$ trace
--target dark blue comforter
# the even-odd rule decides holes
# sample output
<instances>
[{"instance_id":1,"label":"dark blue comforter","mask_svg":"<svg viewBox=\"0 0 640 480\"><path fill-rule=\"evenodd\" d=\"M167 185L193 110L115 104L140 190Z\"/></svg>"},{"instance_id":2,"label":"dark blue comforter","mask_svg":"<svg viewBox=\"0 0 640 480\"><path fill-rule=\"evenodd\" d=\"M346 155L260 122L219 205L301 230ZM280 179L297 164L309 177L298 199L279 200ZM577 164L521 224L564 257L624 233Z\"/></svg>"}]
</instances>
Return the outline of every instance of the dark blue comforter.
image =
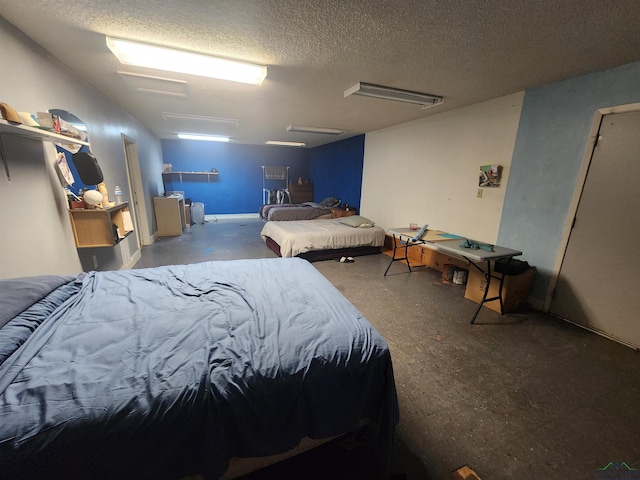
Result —
<instances>
[{"instance_id":1,"label":"dark blue comforter","mask_svg":"<svg viewBox=\"0 0 640 480\"><path fill-rule=\"evenodd\" d=\"M385 341L352 305L309 263L296 258L216 262L138 270L91 273L62 285L0 329L24 334L24 321L32 332L20 341L0 336L0 351L15 349L0 366L0 477L5 478L175 478L196 472L213 479L225 471L230 457L269 455L294 447L302 437L321 438L356 430L361 418L370 418L381 426L381 446L387 453L398 414L391 360Z\"/></svg>"}]
</instances>

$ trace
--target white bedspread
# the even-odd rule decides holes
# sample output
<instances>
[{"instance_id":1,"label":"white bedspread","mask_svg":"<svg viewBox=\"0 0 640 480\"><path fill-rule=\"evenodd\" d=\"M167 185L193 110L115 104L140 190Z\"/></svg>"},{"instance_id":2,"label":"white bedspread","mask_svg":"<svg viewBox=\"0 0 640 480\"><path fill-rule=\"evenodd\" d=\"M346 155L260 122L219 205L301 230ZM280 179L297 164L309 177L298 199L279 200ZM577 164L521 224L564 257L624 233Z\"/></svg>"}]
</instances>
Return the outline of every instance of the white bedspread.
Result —
<instances>
[{"instance_id":1,"label":"white bedspread","mask_svg":"<svg viewBox=\"0 0 640 480\"><path fill-rule=\"evenodd\" d=\"M284 222L267 222L262 229L261 235L264 241L268 236L279 244L282 257L293 257L310 251L331 250L343 248L372 246L376 247L384 245L385 232L383 228L375 226L370 228L356 228L339 223L340 218L335 219L290 221Z\"/></svg>"}]
</instances>

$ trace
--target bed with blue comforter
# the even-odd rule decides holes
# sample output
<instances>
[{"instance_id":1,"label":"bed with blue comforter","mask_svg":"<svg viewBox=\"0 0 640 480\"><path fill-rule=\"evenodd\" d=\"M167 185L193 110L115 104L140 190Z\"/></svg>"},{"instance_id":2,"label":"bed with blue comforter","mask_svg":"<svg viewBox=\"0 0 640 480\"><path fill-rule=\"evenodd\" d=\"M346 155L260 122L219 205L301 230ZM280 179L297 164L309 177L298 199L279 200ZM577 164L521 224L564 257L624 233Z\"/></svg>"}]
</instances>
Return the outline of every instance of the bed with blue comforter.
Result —
<instances>
[{"instance_id":1,"label":"bed with blue comforter","mask_svg":"<svg viewBox=\"0 0 640 480\"><path fill-rule=\"evenodd\" d=\"M307 261L296 258L227 261L111 272L91 272L74 277L40 277L0 281L0 475L3 479L18 478L172 478L198 474L215 479L224 473L231 458L273 455L295 447L303 437L325 438L356 430L364 418L379 424L381 452L388 454L398 411L390 352L383 338L345 297Z\"/></svg>"}]
</instances>

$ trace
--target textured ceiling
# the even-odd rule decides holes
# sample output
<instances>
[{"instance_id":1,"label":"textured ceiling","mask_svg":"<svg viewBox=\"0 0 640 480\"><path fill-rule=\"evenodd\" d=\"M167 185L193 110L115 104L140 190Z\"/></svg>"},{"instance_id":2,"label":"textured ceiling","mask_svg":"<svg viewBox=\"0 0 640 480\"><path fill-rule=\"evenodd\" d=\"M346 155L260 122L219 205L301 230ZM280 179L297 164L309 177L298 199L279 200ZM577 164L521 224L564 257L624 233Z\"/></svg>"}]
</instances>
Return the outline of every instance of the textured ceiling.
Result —
<instances>
[{"instance_id":1,"label":"textured ceiling","mask_svg":"<svg viewBox=\"0 0 640 480\"><path fill-rule=\"evenodd\" d=\"M640 0L559 0L390 0L351 1L251 0L185 0L173 2L148 0L39 0L0 0L0 14L114 101L161 138L176 138L176 132L228 134L237 143L262 144L267 140L303 141L312 147L552 82L640 60ZM269 74L261 87L121 65L105 45L105 35L147 42L267 65ZM357 96L343 97L344 90L359 81L443 95L445 104L431 108ZM180 90L186 97L136 91L135 77L120 75L118 71L165 77L182 82L158 82L171 91ZM238 126L183 120L164 120L163 112L238 119ZM287 124L346 128L346 135L335 136L286 132Z\"/></svg>"}]
</instances>

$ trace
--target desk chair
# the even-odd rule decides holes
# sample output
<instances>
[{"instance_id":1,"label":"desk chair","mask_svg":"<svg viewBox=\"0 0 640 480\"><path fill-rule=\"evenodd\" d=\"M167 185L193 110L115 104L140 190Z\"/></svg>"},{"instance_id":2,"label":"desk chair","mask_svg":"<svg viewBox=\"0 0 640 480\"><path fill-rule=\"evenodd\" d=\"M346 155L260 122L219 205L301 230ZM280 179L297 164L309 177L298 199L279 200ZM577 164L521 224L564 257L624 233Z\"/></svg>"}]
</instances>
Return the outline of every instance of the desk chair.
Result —
<instances>
[{"instance_id":1,"label":"desk chair","mask_svg":"<svg viewBox=\"0 0 640 480\"><path fill-rule=\"evenodd\" d=\"M393 234L393 254L391 260L388 265L383 276L386 276L393 262L397 261L406 260L409 271L410 272L412 271L408 255L408 246L416 245L409 240L402 240L401 236ZM398 249L404 249L404 256L396 258L396 253Z\"/></svg>"}]
</instances>

